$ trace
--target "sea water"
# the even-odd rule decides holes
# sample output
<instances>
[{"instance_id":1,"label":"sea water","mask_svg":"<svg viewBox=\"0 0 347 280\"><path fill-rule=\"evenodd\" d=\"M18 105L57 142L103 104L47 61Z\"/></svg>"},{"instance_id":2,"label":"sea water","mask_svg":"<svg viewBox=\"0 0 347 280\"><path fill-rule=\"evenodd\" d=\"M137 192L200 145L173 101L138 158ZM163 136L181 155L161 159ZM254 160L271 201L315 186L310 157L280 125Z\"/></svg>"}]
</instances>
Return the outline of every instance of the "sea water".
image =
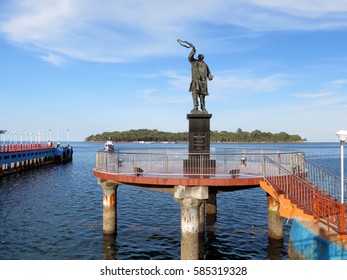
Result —
<instances>
[{"instance_id":1,"label":"sea water","mask_svg":"<svg viewBox=\"0 0 347 280\"><path fill-rule=\"evenodd\" d=\"M118 189L118 234L116 238L102 235L102 198L103 192L92 172L95 165L96 151L103 148L103 143L73 142L74 151L72 163L45 166L35 170L13 175L0 179L0 259L29 260L69 260L138 259L145 260L150 259L161 260L180 259L180 211L178 203L174 201L172 194L158 192L122 185ZM241 191L218 193L217 198L218 212L216 221L206 225L205 259L248 259L287 259L287 248L291 220L284 219L284 241L268 240L266 193L260 187ZM211 144L211 148L287 149L304 151L308 159L340 177L340 143L299 143L297 144ZM116 148L187 147L187 144L152 144L116 143Z\"/></svg>"}]
</instances>

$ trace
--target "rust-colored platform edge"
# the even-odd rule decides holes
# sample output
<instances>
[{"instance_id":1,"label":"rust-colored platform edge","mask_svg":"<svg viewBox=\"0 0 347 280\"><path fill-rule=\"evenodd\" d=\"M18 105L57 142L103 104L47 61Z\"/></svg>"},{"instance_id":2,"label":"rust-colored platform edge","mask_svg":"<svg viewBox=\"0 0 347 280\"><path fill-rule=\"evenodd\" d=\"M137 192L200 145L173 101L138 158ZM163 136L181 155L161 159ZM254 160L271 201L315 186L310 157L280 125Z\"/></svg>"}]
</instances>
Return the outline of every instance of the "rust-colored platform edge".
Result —
<instances>
[{"instance_id":1,"label":"rust-colored platform edge","mask_svg":"<svg viewBox=\"0 0 347 280\"><path fill-rule=\"evenodd\" d=\"M93 171L93 175L101 179L113 181L117 182L121 184L139 185L162 186L175 186L179 185L190 186L209 186L230 187L255 186L259 186L259 184L262 179L261 177L243 178L218 178L214 177L206 178L194 178L182 177L168 178L158 177L136 176L134 175L130 176L111 173L101 172L94 169Z\"/></svg>"}]
</instances>

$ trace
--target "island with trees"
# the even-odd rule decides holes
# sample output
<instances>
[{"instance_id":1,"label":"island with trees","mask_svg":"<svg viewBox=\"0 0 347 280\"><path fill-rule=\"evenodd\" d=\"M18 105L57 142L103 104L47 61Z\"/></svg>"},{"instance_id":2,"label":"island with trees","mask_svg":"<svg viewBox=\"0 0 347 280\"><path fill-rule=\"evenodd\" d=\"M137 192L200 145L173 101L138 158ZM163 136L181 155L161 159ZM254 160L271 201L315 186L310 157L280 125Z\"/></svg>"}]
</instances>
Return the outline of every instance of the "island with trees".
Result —
<instances>
[{"instance_id":1,"label":"island with trees","mask_svg":"<svg viewBox=\"0 0 347 280\"><path fill-rule=\"evenodd\" d=\"M104 132L100 134L92 135L85 138L85 142L101 142L109 140L116 142L184 142L188 142L188 132L166 132L155 129L132 129L127 131L122 131ZM239 128L236 132L220 131L211 131L210 136L210 141L213 143L224 143L228 142L241 143L294 143L307 141L298 135L291 135L285 132L275 133L267 132L263 132L259 130L255 130L251 132L246 132Z\"/></svg>"}]
</instances>

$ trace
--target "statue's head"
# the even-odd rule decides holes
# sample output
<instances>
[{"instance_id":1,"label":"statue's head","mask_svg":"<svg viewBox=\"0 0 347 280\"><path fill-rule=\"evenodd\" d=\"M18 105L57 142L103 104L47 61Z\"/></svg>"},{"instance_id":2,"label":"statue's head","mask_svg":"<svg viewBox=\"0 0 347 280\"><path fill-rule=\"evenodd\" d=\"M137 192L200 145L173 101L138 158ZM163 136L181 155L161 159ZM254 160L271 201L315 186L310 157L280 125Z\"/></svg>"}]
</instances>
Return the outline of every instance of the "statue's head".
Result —
<instances>
[{"instance_id":1,"label":"statue's head","mask_svg":"<svg viewBox=\"0 0 347 280\"><path fill-rule=\"evenodd\" d=\"M198 56L198 60L201 61L204 59L204 55L203 54L199 54Z\"/></svg>"}]
</instances>

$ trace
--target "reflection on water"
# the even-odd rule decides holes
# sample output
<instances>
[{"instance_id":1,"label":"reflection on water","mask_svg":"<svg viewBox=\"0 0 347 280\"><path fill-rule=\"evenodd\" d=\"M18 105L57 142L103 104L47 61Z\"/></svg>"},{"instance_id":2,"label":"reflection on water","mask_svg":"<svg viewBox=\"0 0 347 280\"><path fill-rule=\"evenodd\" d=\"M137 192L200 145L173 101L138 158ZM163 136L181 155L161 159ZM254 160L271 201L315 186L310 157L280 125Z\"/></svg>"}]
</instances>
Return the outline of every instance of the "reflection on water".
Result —
<instances>
[{"instance_id":1,"label":"reflection on water","mask_svg":"<svg viewBox=\"0 0 347 280\"><path fill-rule=\"evenodd\" d=\"M118 248L116 244L116 234L109 234L107 235L103 234L103 245L104 259L107 260L112 260L116 259Z\"/></svg>"},{"instance_id":2,"label":"reflection on water","mask_svg":"<svg viewBox=\"0 0 347 280\"><path fill-rule=\"evenodd\" d=\"M0 259L7 259L180 259L180 210L172 195L121 185L118 190L118 233L115 241L115 236L103 236L102 231L102 190L92 172L95 162L95 152L103 147L103 143L74 143L74 157L73 162L65 165L47 166L21 174L0 179ZM267 232L267 215L266 194L261 188L225 193L217 194L218 215L215 221L206 220L205 251L200 253L207 259L287 259L288 237L291 221L284 220L284 241L269 240ZM227 147L278 148L286 148L305 151L307 157L339 176L339 159L340 147L338 143L286 144L221 144L216 146ZM117 144L129 147L144 147L138 144Z\"/></svg>"},{"instance_id":3,"label":"reflection on water","mask_svg":"<svg viewBox=\"0 0 347 280\"><path fill-rule=\"evenodd\" d=\"M284 241L283 239L279 240L268 238L267 257L268 259L273 260L279 260L283 259L284 251Z\"/></svg>"}]
</instances>

